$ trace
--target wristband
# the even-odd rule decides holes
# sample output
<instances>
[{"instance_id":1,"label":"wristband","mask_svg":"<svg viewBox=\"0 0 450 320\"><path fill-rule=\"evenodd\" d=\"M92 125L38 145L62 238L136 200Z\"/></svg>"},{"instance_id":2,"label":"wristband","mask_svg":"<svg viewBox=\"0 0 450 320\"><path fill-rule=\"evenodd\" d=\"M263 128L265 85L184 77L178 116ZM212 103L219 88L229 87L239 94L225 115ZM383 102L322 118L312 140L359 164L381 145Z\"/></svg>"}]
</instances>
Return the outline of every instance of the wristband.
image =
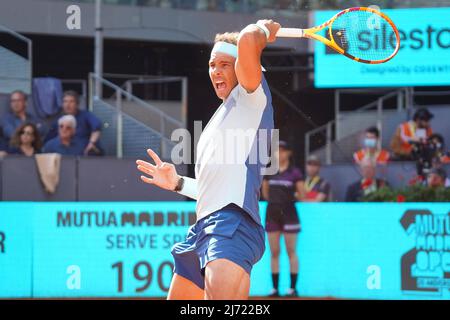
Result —
<instances>
[{"instance_id":1,"label":"wristband","mask_svg":"<svg viewBox=\"0 0 450 320\"><path fill-rule=\"evenodd\" d=\"M185 176L181 177L180 175L180 179L183 179L183 183L182 188L178 193L182 195L196 200L198 191L197 190L197 183L196 179L190 178Z\"/></svg>"},{"instance_id":2,"label":"wristband","mask_svg":"<svg viewBox=\"0 0 450 320\"><path fill-rule=\"evenodd\" d=\"M254 25L260 29L265 33L267 39L269 39L270 35L270 31L269 30L264 24L258 23L256 24L252 24Z\"/></svg>"},{"instance_id":3,"label":"wristband","mask_svg":"<svg viewBox=\"0 0 450 320\"><path fill-rule=\"evenodd\" d=\"M175 192L178 192L182 190L184 185L184 178L182 177L181 176L178 180L176 187L174 189Z\"/></svg>"}]
</instances>

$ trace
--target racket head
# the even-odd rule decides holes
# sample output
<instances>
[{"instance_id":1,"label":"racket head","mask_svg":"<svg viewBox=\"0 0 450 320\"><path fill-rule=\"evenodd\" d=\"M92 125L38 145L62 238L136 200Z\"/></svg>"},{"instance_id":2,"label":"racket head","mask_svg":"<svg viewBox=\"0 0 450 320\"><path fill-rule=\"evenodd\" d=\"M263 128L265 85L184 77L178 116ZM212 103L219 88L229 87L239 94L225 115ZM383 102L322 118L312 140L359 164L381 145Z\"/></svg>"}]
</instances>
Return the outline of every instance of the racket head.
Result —
<instances>
[{"instance_id":1,"label":"racket head","mask_svg":"<svg viewBox=\"0 0 450 320\"><path fill-rule=\"evenodd\" d=\"M383 13L377 10L366 7L355 7L346 9L338 13L325 23L318 27L322 30L326 26L328 26L328 35L330 43L325 43L330 47L349 58L358 62L370 64L377 64L386 62L393 58L398 52L400 47L400 36L397 28L391 19Z\"/></svg>"}]
</instances>

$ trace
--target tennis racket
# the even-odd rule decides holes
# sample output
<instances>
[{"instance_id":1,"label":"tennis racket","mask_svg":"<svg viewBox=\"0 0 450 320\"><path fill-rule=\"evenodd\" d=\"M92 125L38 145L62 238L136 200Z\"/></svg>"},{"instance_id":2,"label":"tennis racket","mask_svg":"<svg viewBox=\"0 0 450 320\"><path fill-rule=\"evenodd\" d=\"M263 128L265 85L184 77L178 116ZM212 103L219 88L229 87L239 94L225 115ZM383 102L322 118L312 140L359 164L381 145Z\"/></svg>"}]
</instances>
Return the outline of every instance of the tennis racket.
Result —
<instances>
[{"instance_id":1,"label":"tennis racket","mask_svg":"<svg viewBox=\"0 0 450 320\"><path fill-rule=\"evenodd\" d=\"M325 23L316 27L306 29L294 28L281 28L277 33L277 37L307 38L317 40L323 43L337 52L349 58L358 62L370 64L377 64L386 62L393 58L398 52L400 45L400 36L397 28L390 18L382 12L371 8L363 7L355 7L346 9L338 13ZM325 37L317 33L325 29Z\"/></svg>"}]
</instances>

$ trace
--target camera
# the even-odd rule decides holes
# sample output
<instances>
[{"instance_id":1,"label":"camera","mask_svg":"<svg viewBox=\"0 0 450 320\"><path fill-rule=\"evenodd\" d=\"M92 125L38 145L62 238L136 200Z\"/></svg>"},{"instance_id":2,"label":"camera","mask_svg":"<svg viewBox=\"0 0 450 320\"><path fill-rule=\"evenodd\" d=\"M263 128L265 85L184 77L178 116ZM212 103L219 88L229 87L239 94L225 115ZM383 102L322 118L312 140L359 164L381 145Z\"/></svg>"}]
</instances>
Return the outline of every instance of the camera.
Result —
<instances>
[{"instance_id":1,"label":"camera","mask_svg":"<svg viewBox=\"0 0 450 320\"><path fill-rule=\"evenodd\" d=\"M413 158L416 162L417 174L420 176L425 177L428 173L431 168L436 164L440 162L440 158L445 155L444 146L444 140L441 134L433 134L423 142L412 142L413 148L412 154Z\"/></svg>"}]
</instances>

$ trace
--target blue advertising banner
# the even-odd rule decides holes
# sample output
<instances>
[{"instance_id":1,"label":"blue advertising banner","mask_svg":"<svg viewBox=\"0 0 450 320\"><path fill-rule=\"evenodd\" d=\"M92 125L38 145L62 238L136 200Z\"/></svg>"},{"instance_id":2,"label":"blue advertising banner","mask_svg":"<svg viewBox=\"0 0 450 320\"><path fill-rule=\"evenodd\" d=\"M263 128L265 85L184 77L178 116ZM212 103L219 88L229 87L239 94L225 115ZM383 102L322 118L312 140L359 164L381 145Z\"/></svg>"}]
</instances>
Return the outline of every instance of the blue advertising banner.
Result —
<instances>
[{"instance_id":1,"label":"blue advertising banner","mask_svg":"<svg viewBox=\"0 0 450 320\"><path fill-rule=\"evenodd\" d=\"M167 294L172 274L173 260L170 251L173 244L184 239L189 225L195 223L195 202L151 202L147 203L125 202L118 203L82 202L80 203L50 203L40 204L34 217L35 232L34 237L34 253L33 288L35 297L76 297L88 296L103 297L163 296Z\"/></svg>"},{"instance_id":2,"label":"blue advertising banner","mask_svg":"<svg viewBox=\"0 0 450 320\"><path fill-rule=\"evenodd\" d=\"M0 203L0 297L166 297L172 274L173 262L170 249L173 244L183 240L190 225L195 222L195 202L66 202L62 203ZM298 287L301 297L325 297L383 299L450 299L450 203L336 203L314 204L297 203L302 226L297 248L300 264ZM266 251L261 261L256 264L251 275L251 296L261 296L268 294L271 288L270 251L266 241ZM289 286L289 261L282 241L282 253L280 257L280 290L283 294ZM261 213L264 221L266 203L261 201Z\"/></svg>"},{"instance_id":3,"label":"blue advertising banner","mask_svg":"<svg viewBox=\"0 0 450 320\"><path fill-rule=\"evenodd\" d=\"M23 297L30 297L32 294L32 248L33 244L32 239L32 228L33 206L28 203L0 203L0 297L12 297L16 298Z\"/></svg>"},{"instance_id":4,"label":"blue advertising banner","mask_svg":"<svg viewBox=\"0 0 450 320\"><path fill-rule=\"evenodd\" d=\"M412 9L380 9L390 17L399 29L401 44L399 52L393 59L385 63L376 65L369 65L355 62L335 52L319 42L315 40L315 86L319 88L348 87L378 87L401 86L438 86L450 84L450 25L448 19L450 15L450 8L416 8ZM375 30L360 34L359 38L363 47L373 46L383 39L390 39L381 35L381 30ZM338 12L334 11L316 11L314 17L316 25L325 22ZM325 30L320 34L325 37Z\"/></svg>"}]
</instances>

